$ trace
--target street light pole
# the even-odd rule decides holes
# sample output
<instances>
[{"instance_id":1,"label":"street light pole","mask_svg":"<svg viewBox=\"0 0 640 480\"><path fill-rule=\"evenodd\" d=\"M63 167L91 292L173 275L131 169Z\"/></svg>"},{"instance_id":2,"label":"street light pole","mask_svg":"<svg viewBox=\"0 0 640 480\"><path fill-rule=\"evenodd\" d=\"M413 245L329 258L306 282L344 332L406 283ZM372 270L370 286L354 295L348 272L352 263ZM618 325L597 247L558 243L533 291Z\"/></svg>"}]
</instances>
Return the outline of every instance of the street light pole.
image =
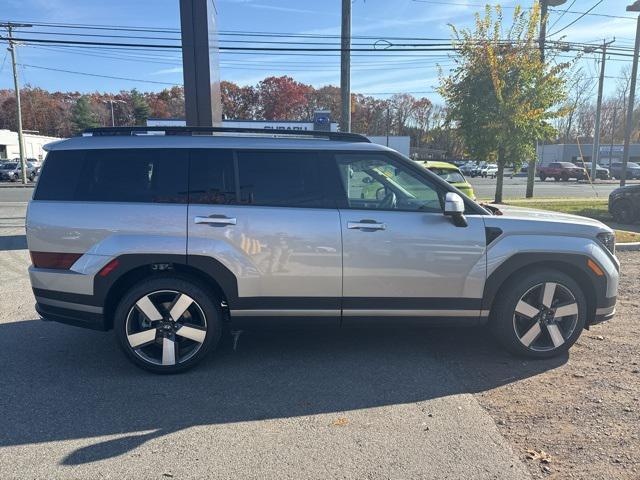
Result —
<instances>
[{"instance_id":1,"label":"street light pole","mask_svg":"<svg viewBox=\"0 0 640 480\"><path fill-rule=\"evenodd\" d=\"M594 136L592 150L591 180L597 179L597 166L599 158L600 144L600 133L601 113L602 105L603 87L605 75L606 50L608 45L612 44L615 40L615 39L609 42L603 42L602 49L602 53L601 68L599 80L597 102Z\"/></svg>"},{"instance_id":2,"label":"street light pole","mask_svg":"<svg viewBox=\"0 0 640 480\"><path fill-rule=\"evenodd\" d=\"M114 105L114 103L126 103L125 101L121 100L116 100L110 98L110 99L106 100L102 100L102 102L106 104L108 103L110 106L111 119L112 127L115 127Z\"/></svg>"},{"instance_id":3,"label":"street light pole","mask_svg":"<svg viewBox=\"0 0 640 480\"><path fill-rule=\"evenodd\" d=\"M630 153L629 149L633 118L633 113L635 98L636 81L638 66L638 59L640 47L640 15L638 15L633 59L628 104L626 115L624 146L623 160L621 172L620 187L625 186L626 182L626 171ZM632 5L627 6L626 11L635 12L640 12L640 0L636 0Z\"/></svg>"}]
</instances>

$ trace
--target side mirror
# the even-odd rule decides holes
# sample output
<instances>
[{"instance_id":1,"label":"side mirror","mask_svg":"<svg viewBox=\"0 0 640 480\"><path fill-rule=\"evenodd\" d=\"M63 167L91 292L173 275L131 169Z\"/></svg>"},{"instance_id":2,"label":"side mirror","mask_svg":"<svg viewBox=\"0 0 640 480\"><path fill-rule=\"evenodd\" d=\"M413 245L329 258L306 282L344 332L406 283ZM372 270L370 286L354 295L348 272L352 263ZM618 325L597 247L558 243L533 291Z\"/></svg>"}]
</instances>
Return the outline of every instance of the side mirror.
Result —
<instances>
[{"instance_id":1,"label":"side mirror","mask_svg":"<svg viewBox=\"0 0 640 480\"><path fill-rule=\"evenodd\" d=\"M466 227L468 223L464 214L465 207L462 197L456 193L447 191L445 199L444 215L451 217L453 224L457 227Z\"/></svg>"}]
</instances>

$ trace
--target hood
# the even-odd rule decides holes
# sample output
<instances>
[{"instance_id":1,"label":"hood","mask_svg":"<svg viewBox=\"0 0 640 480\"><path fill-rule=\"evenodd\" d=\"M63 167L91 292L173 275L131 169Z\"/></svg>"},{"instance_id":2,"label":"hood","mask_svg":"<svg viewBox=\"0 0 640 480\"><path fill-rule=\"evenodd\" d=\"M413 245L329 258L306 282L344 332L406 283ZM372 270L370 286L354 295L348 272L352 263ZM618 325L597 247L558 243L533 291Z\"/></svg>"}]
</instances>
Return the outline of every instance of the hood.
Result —
<instances>
[{"instance_id":1,"label":"hood","mask_svg":"<svg viewBox=\"0 0 640 480\"><path fill-rule=\"evenodd\" d=\"M501 216L494 216L486 218L488 224L499 226L508 223L512 225L516 222L519 226L518 230L535 231L544 231L545 233L593 235L602 232L612 232L610 228L598 220L575 215L543 210L538 210L529 208L499 205L495 205L504 214Z\"/></svg>"}]
</instances>

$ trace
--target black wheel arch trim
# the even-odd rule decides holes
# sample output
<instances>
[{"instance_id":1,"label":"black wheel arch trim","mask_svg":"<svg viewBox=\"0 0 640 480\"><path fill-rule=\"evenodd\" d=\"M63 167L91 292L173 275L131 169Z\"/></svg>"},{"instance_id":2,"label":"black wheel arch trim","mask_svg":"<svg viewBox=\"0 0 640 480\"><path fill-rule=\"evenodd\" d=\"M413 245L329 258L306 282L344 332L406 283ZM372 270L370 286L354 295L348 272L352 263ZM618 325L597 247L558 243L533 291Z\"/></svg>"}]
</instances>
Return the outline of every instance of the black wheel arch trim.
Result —
<instances>
[{"instance_id":1,"label":"black wheel arch trim","mask_svg":"<svg viewBox=\"0 0 640 480\"><path fill-rule=\"evenodd\" d=\"M583 288L592 290L584 292L588 302L589 312L588 323L592 321L595 314L595 309L610 306L615 299L607 298L607 281L605 276L598 276L587 267L588 256L579 254L557 253L517 253L501 264L487 279L484 290L483 299L483 310L490 310L496 296L506 280L514 274L524 271L523 269L541 266L557 269L572 276Z\"/></svg>"}]
</instances>

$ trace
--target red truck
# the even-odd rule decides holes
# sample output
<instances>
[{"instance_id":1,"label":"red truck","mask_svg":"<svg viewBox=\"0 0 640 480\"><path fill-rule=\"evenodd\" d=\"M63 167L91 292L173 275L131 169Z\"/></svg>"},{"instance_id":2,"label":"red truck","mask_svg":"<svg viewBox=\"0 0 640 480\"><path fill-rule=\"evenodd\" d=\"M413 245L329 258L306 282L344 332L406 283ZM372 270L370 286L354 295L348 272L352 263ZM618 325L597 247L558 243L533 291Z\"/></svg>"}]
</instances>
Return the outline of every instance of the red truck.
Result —
<instances>
[{"instance_id":1,"label":"red truck","mask_svg":"<svg viewBox=\"0 0 640 480\"><path fill-rule=\"evenodd\" d=\"M576 166L575 164L568 162L552 162L547 165L538 167L538 174L541 181L545 181L548 178L553 178L557 181L567 181L572 178L579 180L586 178L587 174L586 169Z\"/></svg>"}]
</instances>

